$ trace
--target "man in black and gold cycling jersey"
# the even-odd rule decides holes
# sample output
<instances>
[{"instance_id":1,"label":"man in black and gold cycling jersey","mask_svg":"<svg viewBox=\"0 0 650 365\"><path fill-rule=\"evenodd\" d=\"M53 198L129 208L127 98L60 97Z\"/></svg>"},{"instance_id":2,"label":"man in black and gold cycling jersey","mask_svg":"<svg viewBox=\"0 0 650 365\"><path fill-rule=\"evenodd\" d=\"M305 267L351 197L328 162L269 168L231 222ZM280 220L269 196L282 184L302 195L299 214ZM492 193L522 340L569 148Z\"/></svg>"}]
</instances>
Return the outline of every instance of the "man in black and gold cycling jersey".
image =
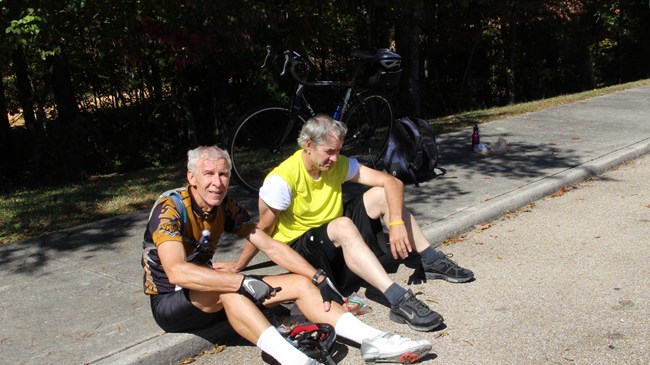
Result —
<instances>
[{"instance_id":1,"label":"man in black and gold cycling jersey","mask_svg":"<svg viewBox=\"0 0 650 365\"><path fill-rule=\"evenodd\" d=\"M187 175L188 187L176 190L181 199L171 195L161 198L152 210L144 236L145 244L142 262L144 270L144 290L150 297L153 315L159 326L167 332L190 332L209 327L218 321L227 319L235 331L283 364L316 364L315 360L309 358L284 339L263 315L259 306L268 307L292 300L311 322L331 324L337 334L361 345L361 354L365 361L384 360L414 362L431 349L430 341L412 340L371 327L343 309L340 295L323 272L316 269L288 246L272 239L255 225L246 210L233 199L226 196L230 178L231 161L228 153L215 146L196 148L188 152ZM278 276L253 277L215 268L211 262L222 232L230 232L246 239L268 255L270 259L292 273Z\"/></svg>"}]
</instances>

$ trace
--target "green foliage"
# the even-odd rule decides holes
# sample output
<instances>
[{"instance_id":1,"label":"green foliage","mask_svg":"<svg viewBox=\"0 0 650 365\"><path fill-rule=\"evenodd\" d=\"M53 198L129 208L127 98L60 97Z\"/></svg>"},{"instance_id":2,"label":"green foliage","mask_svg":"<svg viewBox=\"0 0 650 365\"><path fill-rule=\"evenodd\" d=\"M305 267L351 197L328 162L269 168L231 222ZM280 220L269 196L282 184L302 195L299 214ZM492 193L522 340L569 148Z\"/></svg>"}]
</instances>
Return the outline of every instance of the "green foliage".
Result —
<instances>
[{"instance_id":1,"label":"green foliage","mask_svg":"<svg viewBox=\"0 0 650 365\"><path fill-rule=\"evenodd\" d=\"M308 54L316 67L314 77L326 79L348 79L356 65L349 56L351 48L399 47L396 29L412 26L405 19L418 8L419 25L416 46L420 58L412 62L404 52L404 82L408 82L413 63L420 66L418 85L402 87L406 98L421 98L424 116L442 116L469 109L486 108L514 101L533 100L647 77L650 58L650 10L646 0L614 1L579 0L509 1L486 0L470 1L375 0L353 1L333 0L205 1L139 0L92 2L85 0L0 0L0 28L5 36L0 39L0 64L7 92L5 98L11 112L19 107L10 55L18 44L24 49L34 90L33 103L45 128L42 142L23 127L14 126L11 133L19 156L32 156L34 144L41 143L47 162L34 177L55 180L161 165L179 157L186 148L195 144L224 143L230 128L249 107L273 100L286 101L293 85L290 79L280 77L269 69L261 69L267 43L280 50L291 48ZM310 90L319 111L330 111L339 90ZM68 85L80 112L62 118L61 85ZM36 167L31 157L19 163L13 180L21 181ZM54 64L63 67L54 72Z\"/></svg>"}]
</instances>

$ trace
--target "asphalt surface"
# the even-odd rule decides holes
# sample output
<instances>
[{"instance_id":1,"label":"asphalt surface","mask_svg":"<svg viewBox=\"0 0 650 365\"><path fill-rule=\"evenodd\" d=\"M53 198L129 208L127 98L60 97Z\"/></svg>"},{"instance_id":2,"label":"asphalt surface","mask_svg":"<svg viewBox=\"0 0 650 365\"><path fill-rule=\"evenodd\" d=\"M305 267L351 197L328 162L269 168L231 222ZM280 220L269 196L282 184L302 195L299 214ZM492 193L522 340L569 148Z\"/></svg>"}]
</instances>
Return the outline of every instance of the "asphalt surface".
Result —
<instances>
[{"instance_id":1,"label":"asphalt surface","mask_svg":"<svg viewBox=\"0 0 650 365\"><path fill-rule=\"evenodd\" d=\"M503 136L510 148L503 156L480 157L469 151L471 129L438 136L442 165L449 173L416 187L408 186L405 199L432 243L439 244L451 237L455 243L441 247L462 265L475 271L477 280L465 285L436 281L409 286L445 317L446 328L423 334L387 320L388 308L371 299L372 312L360 317L372 325L413 338L430 338L434 346L425 364L650 364L650 251L646 240L650 233L650 197L647 189L650 171L650 87L642 87L481 125L481 142L493 142ZM196 357L197 364L264 364L270 360L253 346L237 339L224 327L200 335L163 333L152 319L147 298L142 292L142 273L139 261L142 235L148 211L109 219L0 247L1 299L0 364L176 364L218 344L227 345L222 352ZM214 261L236 260L243 242L230 239L222 241ZM336 360L343 364L361 363L356 346L339 345ZM234 188L229 192L255 212L255 198ZM403 266L393 275L396 281L404 284L411 270ZM279 272L280 268L258 264L255 272ZM259 254L254 265L266 260Z\"/></svg>"}]
</instances>

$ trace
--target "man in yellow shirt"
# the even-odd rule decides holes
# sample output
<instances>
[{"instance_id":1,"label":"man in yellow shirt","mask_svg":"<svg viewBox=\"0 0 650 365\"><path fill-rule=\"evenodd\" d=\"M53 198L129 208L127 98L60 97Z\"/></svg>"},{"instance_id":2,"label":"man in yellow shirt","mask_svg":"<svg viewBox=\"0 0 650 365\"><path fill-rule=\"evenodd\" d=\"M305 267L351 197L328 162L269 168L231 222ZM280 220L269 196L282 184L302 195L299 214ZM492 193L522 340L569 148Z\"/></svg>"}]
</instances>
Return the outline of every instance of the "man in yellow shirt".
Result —
<instances>
[{"instance_id":1,"label":"man in yellow shirt","mask_svg":"<svg viewBox=\"0 0 650 365\"><path fill-rule=\"evenodd\" d=\"M346 288L354 274L382 292L391 305L390 319L398 323L405 323L415 330L429 331L442 324L443 318L415 296L412 291L404 288L391 279L377 257L389 251L393 258L405 259L414 250L420 254L426 278L447 280L451 282L465 282L474 278L472 272L459 266L433 247L424 236L415 219L404 206L403 183L391 175L362 165L355 159L340 155L347 129L346 125L325 115L318 115L308 120L302 128L298 141L302 148L270 172L260 190L259 199L260 220L259 226L277 240L286 243L327 276L340 288ZM346 180L370 187L365 193L343 205L342 185ZM222 264L235 271L245 268L258 250L248 242L238 262ZM381 246L376 237L382 232L381 221L389 228L389 249Z\"/></svg>"}]
</instances>

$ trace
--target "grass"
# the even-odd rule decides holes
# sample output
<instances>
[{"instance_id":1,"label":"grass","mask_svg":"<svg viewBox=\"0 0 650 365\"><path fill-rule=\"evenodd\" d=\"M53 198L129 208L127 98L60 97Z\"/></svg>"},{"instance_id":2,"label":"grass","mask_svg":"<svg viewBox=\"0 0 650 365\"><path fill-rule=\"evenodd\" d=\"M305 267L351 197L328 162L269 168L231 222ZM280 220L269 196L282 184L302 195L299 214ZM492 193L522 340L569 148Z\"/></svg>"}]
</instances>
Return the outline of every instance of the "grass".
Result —
<instances>
[{"instance_id":1,"label":"grass","mask_svg":"<svg viewBox=\"0 0 650 365\"><path fill-rule=\"evenodd\" d=\"M54 232L63 229L106 218L148 209L159 194L168 189L184 185L186 181L182 164L178 163L162 168L150 168L126 174L115 174L92 177L81 183L0 192L0 241L0 245L8 244L13 242Z\"/></svg>"},{"instance_id":2,"label":"grass","mask_svg":"<svg viewBox=\"0 0 650 365\"><path fill-rule=\"evenodd\" d=\"M0 245L7 244L110 217L149 209L159 194L166 190L186 184L184 168L182 162L165 167L144 169L126 174L115 174L100 176L94 176L81 183L0 192ZM643 80L625 84L531 102L482 110L471 111L435 119L431 122L437 133L442 133L458 130L474 125L575 102L627 89L650 85L650 80Z\"/></svg>"},{"instance_id":3,"label":"grass","mask_svg":"<svg viewBox=\"0 0 650 365\"><path fill-rule=\"evenodd\" d=\"M454 131L482 123L537 111L575 102L628 89L650 85L650 79L637 81L583 92L574 94L563 95L551 98L501 107L466 112L434 119L429 122L437 133L442 133Z\"/></svg>"}]
</instances>

